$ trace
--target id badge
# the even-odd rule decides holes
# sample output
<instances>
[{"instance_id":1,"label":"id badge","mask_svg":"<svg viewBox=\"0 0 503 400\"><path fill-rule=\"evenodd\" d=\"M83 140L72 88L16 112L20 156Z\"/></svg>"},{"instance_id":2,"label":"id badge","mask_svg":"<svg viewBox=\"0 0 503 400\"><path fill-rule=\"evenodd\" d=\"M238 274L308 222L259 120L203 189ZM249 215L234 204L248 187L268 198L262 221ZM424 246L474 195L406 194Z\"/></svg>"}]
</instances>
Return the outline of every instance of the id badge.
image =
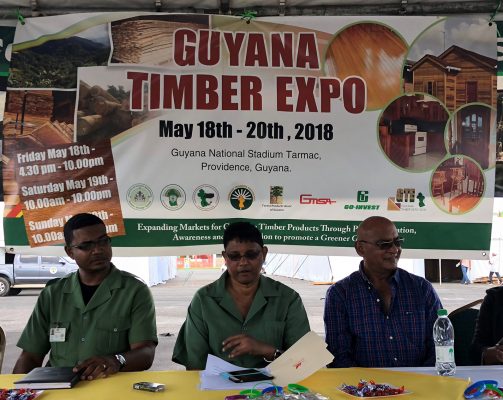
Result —
<instances>
[{"instance_id":1,"label":"id badge","mask_svg":"<svg viewBox=\"0 0 503 400\"><path fill-rule=\"evenodd\" d=\"M49 338L51 343L58 342L65 342L66 336L66 328L50 328L50 338Z\"/></svg>"}]
</instances>

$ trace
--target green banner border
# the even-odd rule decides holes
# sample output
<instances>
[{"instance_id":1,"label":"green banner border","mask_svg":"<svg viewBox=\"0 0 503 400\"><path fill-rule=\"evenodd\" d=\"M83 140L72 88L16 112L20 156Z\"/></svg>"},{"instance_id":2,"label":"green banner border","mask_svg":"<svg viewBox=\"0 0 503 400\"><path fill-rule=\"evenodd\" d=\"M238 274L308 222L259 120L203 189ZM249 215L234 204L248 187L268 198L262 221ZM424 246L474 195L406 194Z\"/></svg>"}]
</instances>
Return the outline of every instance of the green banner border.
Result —
<instances>
[{"instance_id":1,"label":"green banner border","mask_svg":"<svg viewBox=\"0 0 503 400\"><path fill-rule=\"evenodd\" d=\"M305 220L286 219L282 220L249 219L124 219L127 235L114 237L113 242L114 247L179 247L221 244L224 224L237 221L246 220L253 223L259 227L267 244L314 247L353 247L354 235L360 220L345 221ZM487 250L490 245L492 223L395 222L400 236L405 238L404 249L461 250ZM23 218L4 218L5 246L29 246ZM140 228L148 229L145 227L155 227L148 233Z\"/></svg>"}]
</instances>

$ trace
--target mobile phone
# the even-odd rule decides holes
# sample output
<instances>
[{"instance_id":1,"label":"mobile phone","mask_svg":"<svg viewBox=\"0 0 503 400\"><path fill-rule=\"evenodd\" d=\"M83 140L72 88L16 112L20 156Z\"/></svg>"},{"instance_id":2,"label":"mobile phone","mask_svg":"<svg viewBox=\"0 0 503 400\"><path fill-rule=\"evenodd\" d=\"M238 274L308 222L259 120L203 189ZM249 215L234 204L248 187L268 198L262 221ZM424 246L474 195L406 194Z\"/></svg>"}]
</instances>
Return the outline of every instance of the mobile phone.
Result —
<instances>
[{"instance_id":1,"label":"mobile phone","mask_svg":"<svg viewBox=\"0 0 503 400\"><path fill-rule=\"evenodd\" d=\"M157 392L164 391L165 389L165 385L160 383L148 382L138 382L133 384L133 389L139 390L143 390L153 392Z\"/></svg>"},{"instance_id":2,"label":"mobile phone","mask_svg":"<svg viewBox=\"0 0 503 400\"><path fill-rule=\"evenodd\" d=\"M233 382L238 383L259 381L272 380L274 377L266 372L256 369L245 369L243 370L231 371L226 373L226 377Z\"/></svg>"}]
</instances>

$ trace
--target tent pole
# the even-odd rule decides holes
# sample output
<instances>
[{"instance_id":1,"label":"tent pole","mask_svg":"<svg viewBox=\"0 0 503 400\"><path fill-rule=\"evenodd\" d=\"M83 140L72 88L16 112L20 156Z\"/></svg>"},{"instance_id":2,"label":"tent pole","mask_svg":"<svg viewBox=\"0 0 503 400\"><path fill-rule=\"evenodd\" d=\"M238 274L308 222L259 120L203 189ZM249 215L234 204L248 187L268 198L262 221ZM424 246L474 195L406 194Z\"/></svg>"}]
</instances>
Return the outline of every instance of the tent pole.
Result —
<instances>
[{"instance_id":1,"label":"tent pole","mask_svg":"<svg viewBox=\"0 0 503 400\"><path fill-rule=\"evenodd\" d=\"M295 278L295 276L302 266L309 256L305 256L304 260L300 263L299 267L297 268L292 277L293 278Z\"/></svg>"},{"instance_id":2,"label":"tent pole","mask_svg":"<svg viewBox=\"0 0 503 400\"><path fill-rule=\"evenodd\" d=\"M442 259L439 259L439 284L442 285Z\"/></svg>"}]
</instances>

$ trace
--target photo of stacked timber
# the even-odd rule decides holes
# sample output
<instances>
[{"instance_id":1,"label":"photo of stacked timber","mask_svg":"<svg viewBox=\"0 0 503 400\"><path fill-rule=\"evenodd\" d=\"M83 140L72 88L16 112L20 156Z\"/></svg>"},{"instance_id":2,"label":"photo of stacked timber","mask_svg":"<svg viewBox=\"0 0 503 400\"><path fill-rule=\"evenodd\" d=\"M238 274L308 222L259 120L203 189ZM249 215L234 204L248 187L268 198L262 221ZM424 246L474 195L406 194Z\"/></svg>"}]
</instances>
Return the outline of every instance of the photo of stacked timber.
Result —
<instances>
[{"instance_id":1,"label":"photo of stacked timber","mask_svg":"<svg viewBox=\"0 0 503 400\"><path fill-rule=\"evenodd\" d=\"M7 94L3 125L4 134L2 163L4 180L4 197L6 212L11 208L19 203L18 186L14 175L15 167L15 155L27 148L40 147L41 149L50 146L65 144L73 142L74 132L73 120L75 96L75 91L35 90L9 90Z\"/></svg>"},{"instance_id":2,"label":"photo of stacked timber","mask_svg":"<svg viewBox=\"0 0 503 400\"><path fill-rule=\"evenodd\" d=\"M78 94L79 98L78 106L76 127L77 135L77 141L84 140L88 142L99 141L109 138L130 128L133 126L133 114L129 108L129 92L123 92L124 98L120 99L113 96L109 90L104 89L98 85L91 86L84 81L80 81Z\"/></svg>"},{"instance_id":3,"label":"photo of stacked timber","mask_svg":"<svg viewBox=\"0 0 503 400\"><path fill-rule=\"evenodd\" d=\"M154 16L138 17L112 22L111 28L112 34L113 50L111 63L128 64L141 64L165 66L172 64L173 44L173 34L177 29L184 28L191 29L197 32L200 29L208 29L209 25L209 16L205 15L163 15L161 16Z\"/></svg>"}]
</instances>

